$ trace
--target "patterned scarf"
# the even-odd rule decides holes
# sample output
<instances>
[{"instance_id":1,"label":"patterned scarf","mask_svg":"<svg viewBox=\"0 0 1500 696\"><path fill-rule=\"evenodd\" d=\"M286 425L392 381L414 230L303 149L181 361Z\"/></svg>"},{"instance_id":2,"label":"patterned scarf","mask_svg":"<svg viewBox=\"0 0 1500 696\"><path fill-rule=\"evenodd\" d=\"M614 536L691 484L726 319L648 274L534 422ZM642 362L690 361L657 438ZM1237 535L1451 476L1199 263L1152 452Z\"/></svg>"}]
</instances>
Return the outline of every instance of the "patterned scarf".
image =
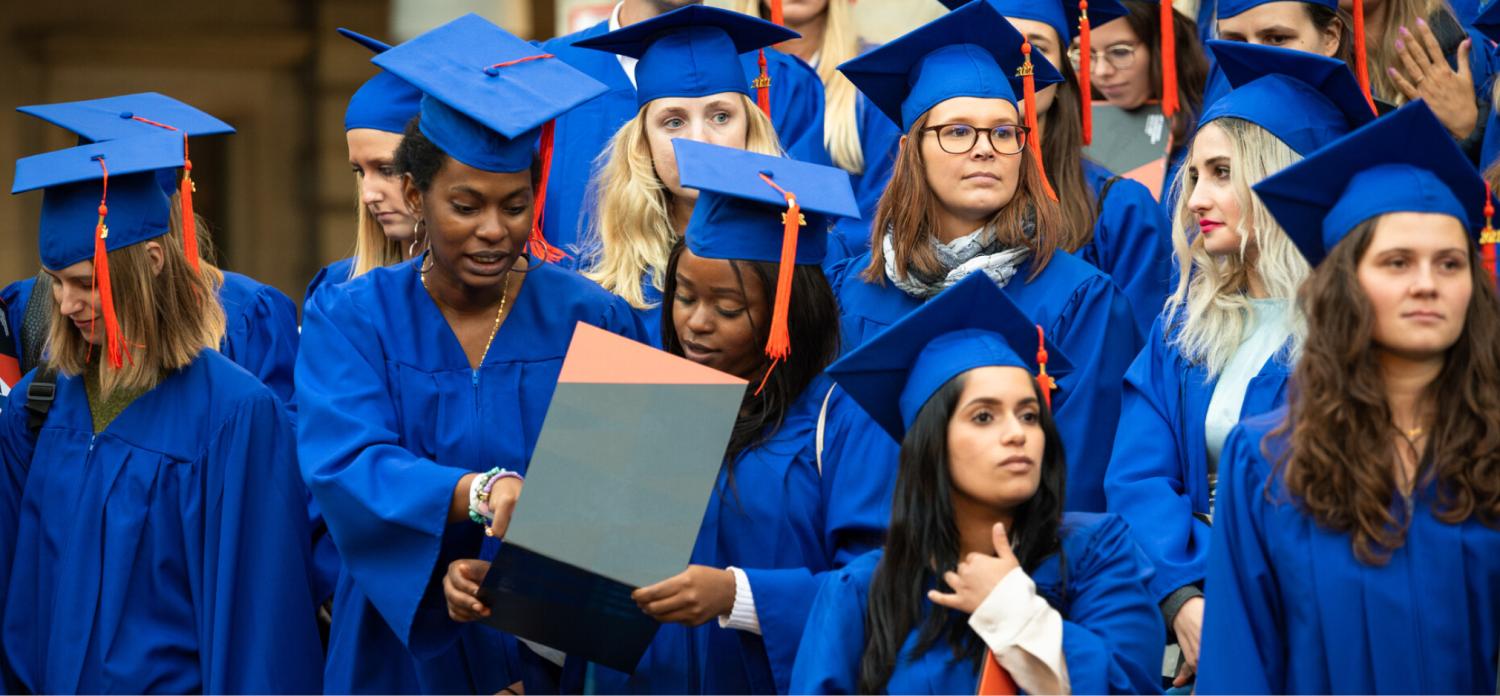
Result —
<instances>
[{"instance_id":1,"label":"patterned scarf","mask_svg":"<svg viewBox=\"0 0 1500 696\"><path fill-rule=\"evenodd\" d=\"M931 298L976 271L983 271L999 287L1004 287L1015 274L1018 267L1030 254L1026 247L1002 247L988 225L946 244L929 235L928 241L944 271L937 275L926 274L909 267L904 275L898 272L890 229L884 237L883 246L886 275L894 285L910 296L921 299ZM1034 223L1028 220L1023 231L1029 237L1034 234Z\"/></svg>"}]
</instances>

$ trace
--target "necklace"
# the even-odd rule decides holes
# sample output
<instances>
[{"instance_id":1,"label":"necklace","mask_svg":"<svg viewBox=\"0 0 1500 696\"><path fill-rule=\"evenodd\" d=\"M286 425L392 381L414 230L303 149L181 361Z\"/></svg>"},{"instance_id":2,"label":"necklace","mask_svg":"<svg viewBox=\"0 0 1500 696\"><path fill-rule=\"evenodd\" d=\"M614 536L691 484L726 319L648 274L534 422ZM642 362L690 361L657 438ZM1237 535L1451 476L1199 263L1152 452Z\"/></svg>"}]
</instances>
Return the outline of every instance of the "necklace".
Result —
<instances>
[{"instance_id":1,"label":"necklace","mask_svg":"<svg viewBox=\"0 0 1500 696\"><path fill-rule=\"evenodd\" d=\"M500 324L505 311L508 297L509 276L507 275L504 281L499 309L497 311L492 331L487 341L478 364L482 366L492 345L494 337L497 335ZM432 295L425 276L425 271L419 271L419 278L423 287Z\"/></svg>"}]
</instances>

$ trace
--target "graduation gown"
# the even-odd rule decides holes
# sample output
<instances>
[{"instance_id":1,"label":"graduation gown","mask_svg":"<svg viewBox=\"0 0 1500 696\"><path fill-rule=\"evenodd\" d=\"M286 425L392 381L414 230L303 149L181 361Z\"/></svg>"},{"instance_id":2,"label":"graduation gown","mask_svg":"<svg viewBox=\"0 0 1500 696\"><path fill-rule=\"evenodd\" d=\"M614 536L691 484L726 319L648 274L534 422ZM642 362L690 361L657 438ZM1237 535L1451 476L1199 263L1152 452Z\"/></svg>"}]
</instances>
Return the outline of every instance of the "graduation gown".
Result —
<instances>
[{"instance_id":1,"label":"graduation gown","mask_svg":"<svg viewBox=\"0 0 1500 696\"><path fill-rule=\"evenodd\" d=\"M1197 688L1202 693L1490 693L1496 686L1500 631L1500 532L1474 519L1453 526L1435 518L1436 484L1418 490L1405 542L1384 565L1365 565L1354 558L1349 535L1322 528L1292 502L1280 476L1274 479L1263 445L1277 458L1287 450L1287 440L1268 436L1286 417L1286 407L1242 422L1231 433L1224 448L1216 517L1208 563L1204 633Z\"/></svg>"},{"instance_id":2,"label":"graduation gown","mask_svg":"<svg viewBox=\"0 0 1500 696\"><path fill-rule=\"evenodd\" d=\"M1044 328L1047 339L1062 350L1074 367L1069 375L1049 368L1059 387L1052 398L1057 424L1064 442L1068 462L1067 509L1075 511L1101 511L1105 508L1103 481L1119 413L1121 379L1140 346L1128 300L1109 278L1089 264L1059 249L1038 278L1027 280L1033 269L1030 259L1022 263L1003 291L1035 322ZM834 288L842 310L841 324L844 351L853 349L922 303L888 282L878 285L863 281L859 276L871 261L868 251L835 270Z\"/></svg>"},{"instance_id":3,"label":"graduation gown","mask_svg":"<svg viewBox=\"0 0 1500 696\"><path fill-rule=\"evenodd\" d=\"M304 313L316 290L326 284L339 284L349 280L354 269L355 259L350 256L342 259L335 261L320 269L309 283L306 288L303 300L303 309Z\"/></svg>"},{"instance_id":4,"label":"graduation gown","mask_svg":"<svg viewBox=\"0 0 1500 696\"><path fill-rule=\"evenodd\" d=\"M1147 188L1138 182L1115 175L1087 159L1083 163L1085 178L1098 202L1103 192L1091 241L1076 252L1077 256L1111 277L1130 303L1138 330L1144 337L1166 301L1171 273L1171 224ZM1115 178L1104 193L1105 184Z\"/></svg>"},{"instance_id":5,"label":"graduation gown","mask_svg":"<svg viewBox=\"0 0 1500 696\"><path fill-rule=\"evenodd\" d=\"M1160 613L1145 590L1152 568L1131 539L1122 520L1109 514L1067 513L1062 524L1062 557L1051 555L1029 574L1042 595L1063 617L1062 646L1073 693L1159 693L1161 655L1165 638ZM874 551L831 575L817 595L793 673L791 693L858 694L858 676L865 645L869 587L883 551ZM976 694L980 673L954 661L951 648L944 640L920 655L914 654L918 630L913 630L903 648L899 662L887 686L887 694Z\"/></svg>"},{"instance_id":6,"label":"graduation gown","mask_svg":"<svg viewBox=\"0 0 1500 696\"><path fill-rule=\"evenodd\" d=\"M561 263L567 267L576 267L586 255L584 243L592 204L587 195L592 173L616 131L639 112L635 87L614 54L575 46L576 42L609 32L607 19L587 29L542 43L542 49L608 86L608 92L559 116L555 123L554 148L543 221L546 240L571 255ZM823 142L823 87L817 75L804 61L772 49L766 49L771 99L772 122L789 157L822 164L828 161ZM747 84L759 75L757 54L742 55Z\"/></svg>"},{"instance_id":7,"label":"graduation gown","mask_svg":"<svg viewBox=\"0 0 1500 696\"><path fill-rule=\"evenodd\" d=\"M28 431L25 411L15 399L0 415L0 562L10 573L0 576L4 607L3 643L10 664L25 687L34 693L262 693L308 693L320 690L322 653L307 576L310 550L305 493L296 469L292 428L285 411L266 387L215 351L205 350L191 363L130 404L107 428L95 435L82 377L58 377L56 399L39 434ZM31 376L17 387L22 401Z\"/></svg>"},{"instance_id":8,"label":"graduation gown","mask_svg":"<svg viewBox=\"0 0 1500 696\"><path fill-rule=\"evenodd\" d=\"M580 276L549 263L533 267L479 370L474 370L444 317L420 282L417 260L377 269L344 284L325 285L310 301L298 364L298 449L303 475L318 502L344 562L336 593L325 681L329 692L434 693L494 693L519 678L514 638L479 624L457 625L448 618L439 583L451 560L493 557L494 546L471 521L446 522L454 488L464 475L498 466L525 473L577 321L582 321L637 339L642 330L625 303Z\"/></svg>"},{"instance_id":9,"label":"graduation gown","mask_svg":"<svg viewBox=\"0 0 1500 696\"><path fill-rule=\"evenodd\" d=\"M848 459L839 464L825 458L820 472L815 443L818 415L833 383L820 376L794 403L781 426L763 443L742 452L734 461L732 483L728 468L721 470L700 529L691 562L718 568L733 566L744 570L752 591L762 635L720 627L715 619L695 628L666 623L630 678L596 667L596 692L771 694L788 692L793 665L817 588L830 572L880 546L889 517L889 502L895 469ZM829 398L825 443L842 436L844 425L860 408L840 390Z\"/></svg>"},{"instance_id":10,"label":"graduation gown","mask_svg":"<svg viewBox=\"0 0 1500 696\"><path fill-rule=\"evenodd\" d=\"M862 173L849 175L861 215L860 219L838 218L828 236L827 250L823 264L825 271L831 270L842 260L861 254L869 249L871 228L880 200L893 174L902 131L862 93L857 96L856 110L860 141L866 166Z\"/></svg>"},{"instance_id":11,"label":"graduation gown","mask_svg":"<svg viewBox=\"0 0 1500 696\"><path fill-rule=\"evenodd\" d=\"M1104 483L1110 512L1119 514L1128 524L1134 537L1157 571L1149 589L1159 603L1176 590L1188 585L1202 586L1207 564L1211 527L1207 520L1210 504L1205 419L1217 382L1202 365L1191 363L1164 337L1160 318L1148 335L1148 342L1125 375L1120 422ZM1248 385L1240 413L1242 419L1273 410L1285 402L1285 385L1291 369L1280 356L1271 356Z\"/></svg>"}]
</instances>

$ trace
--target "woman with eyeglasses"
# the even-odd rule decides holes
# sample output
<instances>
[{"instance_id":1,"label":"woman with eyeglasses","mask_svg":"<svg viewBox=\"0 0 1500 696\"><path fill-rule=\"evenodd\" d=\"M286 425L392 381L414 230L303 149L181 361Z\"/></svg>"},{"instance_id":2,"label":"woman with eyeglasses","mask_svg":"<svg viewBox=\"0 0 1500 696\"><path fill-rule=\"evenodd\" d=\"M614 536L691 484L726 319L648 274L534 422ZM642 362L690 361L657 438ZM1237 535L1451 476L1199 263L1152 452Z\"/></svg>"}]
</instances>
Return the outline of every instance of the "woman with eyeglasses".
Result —
<instances>
[{"instance_id":1,"label":"woman with eyeglasses","mask_svg":"<svg viewBox=\"0 0 1500 696\"><path fill-rule=\"evenodd\" d=\"M1128 302L1108 276L1060 248L1066 224L1042 173L1036 133L1023 124L1016 97L1032 79L1044 86L1062 79L1039 53L1023 48L1024 40L990 2L972 2L840 68L904 133L893 178L881 200L873 225L871 249L834 270L845 348L851 349L972 273L984 273L1027 313L1071 359L1076 369L1062 378L1057 407L1064 441L1077 458L1069 487L1069 509L1103 509L1102 476L1118 413L1120 380L1139 340Z\"/></svg>"}]
</instances>

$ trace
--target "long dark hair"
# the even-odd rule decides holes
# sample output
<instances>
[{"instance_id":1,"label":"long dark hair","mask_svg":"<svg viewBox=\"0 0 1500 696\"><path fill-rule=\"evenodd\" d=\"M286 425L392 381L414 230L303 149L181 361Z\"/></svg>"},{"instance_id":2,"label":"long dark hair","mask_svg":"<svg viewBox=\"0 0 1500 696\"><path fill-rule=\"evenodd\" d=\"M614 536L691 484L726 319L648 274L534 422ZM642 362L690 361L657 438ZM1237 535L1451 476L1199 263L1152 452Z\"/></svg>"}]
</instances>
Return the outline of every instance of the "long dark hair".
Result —
<instances>
[{"instance_id":1,"label":"long dark hair","mask_svg":"<svg viewBox=\"0 0 1500 696\"><path fill-rule=\"evenodd\" d=\"M1172 120L1172 147L1177 148L1186 146L1202 108L1203 92L1208 76L1209 66L1198 38L1196 23L1173 9L1179 110ZM1153 98L1160 99L1162 75L1160 43L1160 11L1163 4L1152 0L1120 0L1129 12L1124 19L1150 54L1150 76Z\"/></svg>"},{"instance_id":2,"label":"long dark hair","mask_svg":"<svg viewBox=\"0 0 1500 696\"><path fill-rule=\"evenodd\" d=\"M1069 60L1063 59L1057 67L1065 80L1056 87L1051 107L1043 117L1043 133L1041 148L1045 170L1058 196L1062 222L1058 245L1068 252L1075 252L1092 241L1097 214L1096 198L1083 173L1080 88L1078 78Z\"/></svg>"},{"instance_id":3,"label":"long dark hair","mask_svg":"<svg viewBox=\"0 0 1500 696\"><path fill-rule=\"evenodd\" d=\"M933 586L946 590L939 569L952 569L959 562L959 538L952 501L953 487L948 461L947 430L966 382L962 374L948 382L924 404L903 440L885 552L871 582L866 623L866 639L860 668L859 689L862 693L883 693L900 659L901 649L911 631L921 623L914 654L923 654L942 639L951 646L954 661L967 663L978 670L985 644L969 629L962 614L929 603L925 592ZM1040 485L1035 495L1017 508L1011 528L1006 529L1022 568L1031 573L1044 559L1060 550L1059 532L1065 496L1066 465L1063 447L1049 408L1041 408L1040 423L1045 442ZM1038 388L1036 398L1043 401Z\"/></svg>"},{"instance_id":4,"label":"long dark hair","mask_svg":"<svg viewBox=\"0 0 1500 696\"><path fill-rule=\"evenodd\" d=\"M1274 434L1290 438L1289 452L1271 461L1299 506L1324 527L1350 535L1354 555L1365 564L1380 565L1404 542L1411 515L1409 508L1393 512L1397 455L1391 444L1394 428L1372 340L1374 320L1372 307L1357 278L1358 264L1374 238L1375 220L1362 223L1316 268L1301 288L1298 299L1310 329L1288 391L1289 416ZM1417 487L1437 481L1436 517L1446 523L1457 524L1473 517L1500 529L1500 394L1493 386L1500 382L1500 306L1491 277L1483 267L1477 247L1470 245L1470 266L1473 288L1462 332L1447 354L1444 366L1423 397L1429 403L1440 400L1415 477Z\"/></svg>"},{"instance_id":5,"label":"long dark hair","mask_svg":"<svg viewBox=\"0 0 1500 696\"><path fill-rule=\"evenodd\" d=\"M733 462L740 453L770 438L784 421L787 411L812 382L839 354L839 312L834 292L818 265L798 265L793 273L791 309L788 318L791 355L773 370L763 390L756 396L757 379L748 388L725 455L731 481L733 476ZM672 309L677 287L676 271L685 246L680 239L671 250L665 274L661 317L663 350L681 357L684 353L675 325ZM742 293L751 298L745 278L747 273L763 290L768 316L776 301L776 283L779 267L778 263L730 260ZM752 325L757 346L764 346L769 336L770 325Z\"/></svg>"}]
</instances>

